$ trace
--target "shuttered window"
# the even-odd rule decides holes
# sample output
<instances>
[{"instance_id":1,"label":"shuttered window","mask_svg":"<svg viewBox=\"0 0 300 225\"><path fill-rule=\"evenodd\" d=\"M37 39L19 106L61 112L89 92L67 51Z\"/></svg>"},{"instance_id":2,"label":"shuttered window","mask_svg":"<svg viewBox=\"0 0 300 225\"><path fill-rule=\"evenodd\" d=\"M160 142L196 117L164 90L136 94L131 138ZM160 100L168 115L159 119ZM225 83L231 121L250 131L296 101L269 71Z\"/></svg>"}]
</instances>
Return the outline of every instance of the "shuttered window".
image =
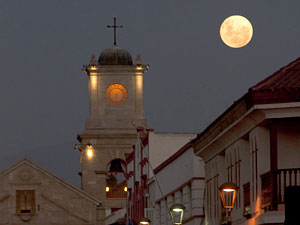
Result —
<instances>
[{"instance_id":1,"label":"shuttered window","mask_svg":"<svg viewBox=\"0 0 300 225\"><path fill-rule=\"evenodd\" d=\"M16 193L16 212L19 213L34 213L35 211L35 191L33 190L17 190Z\"/></svg>"}]
</instances>

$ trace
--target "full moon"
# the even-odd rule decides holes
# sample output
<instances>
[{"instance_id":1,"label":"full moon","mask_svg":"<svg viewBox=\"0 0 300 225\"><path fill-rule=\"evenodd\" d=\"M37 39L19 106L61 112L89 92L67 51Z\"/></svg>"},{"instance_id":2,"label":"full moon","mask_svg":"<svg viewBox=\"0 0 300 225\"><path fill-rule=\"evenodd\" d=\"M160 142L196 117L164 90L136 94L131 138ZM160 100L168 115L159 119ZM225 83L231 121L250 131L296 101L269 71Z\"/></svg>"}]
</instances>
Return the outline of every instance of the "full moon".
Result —
<instances>
[{"instance_id":1,"label":"full moon","mask_svg":"<svg viewBox=\"0 0 300 225\"><path fill-rule=\"evenodd\" d=\"M220 35L223 42L228 46L234 48L240 48L246 46L251 40L253 33L253 29L251 24L248 19L242 16L238 15L234 15L225 19L221 25L220 30Z\"/></svg>"}]
</instances>

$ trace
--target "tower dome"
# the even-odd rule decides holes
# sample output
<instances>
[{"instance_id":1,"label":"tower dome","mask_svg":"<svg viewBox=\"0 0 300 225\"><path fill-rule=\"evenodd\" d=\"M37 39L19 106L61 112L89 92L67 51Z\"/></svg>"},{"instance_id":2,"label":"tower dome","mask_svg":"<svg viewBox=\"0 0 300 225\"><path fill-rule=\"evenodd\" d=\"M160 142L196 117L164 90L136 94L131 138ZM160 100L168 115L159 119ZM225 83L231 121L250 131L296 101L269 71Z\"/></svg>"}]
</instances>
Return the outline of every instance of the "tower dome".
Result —
<instances>
[{"instance_id":1,"label":"tower dome","mask_svg":"<svg viewBox=\"0 0 300 225\"><path fill-rule=\"evenodd\" d=\"M100 65L132 65L132 58L130 54L127 50L121 48L116 45L114 45L110 48L108 48L101 52L100 57L99 57L98 61Z\"/></svg>"}]
</instances>

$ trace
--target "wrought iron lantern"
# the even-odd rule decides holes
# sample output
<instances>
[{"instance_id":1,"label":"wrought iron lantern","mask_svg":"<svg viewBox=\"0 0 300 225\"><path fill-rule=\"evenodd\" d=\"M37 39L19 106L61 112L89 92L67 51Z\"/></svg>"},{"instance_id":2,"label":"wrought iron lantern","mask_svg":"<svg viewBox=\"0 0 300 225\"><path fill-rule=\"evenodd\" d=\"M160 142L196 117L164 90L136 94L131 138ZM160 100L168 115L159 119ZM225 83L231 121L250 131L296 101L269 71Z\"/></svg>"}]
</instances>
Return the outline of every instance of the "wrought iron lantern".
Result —
<instances>
[{"instance_id":1,"label":"wrought iron lantern","mask_svg":"<svg viewBox=\"0 0 300 225\"><path fill-rule=\"evenodd\" d=\"M184 205L180 204L173 204L170 209L170 212L173 224L177 225L181 225L183 220L183 216L185 208Z\"/></svg>"},{"instance_id":2,"label":"wrought iron lantern","mask_svg":"<svg viewBox=\"0 0 300 225\"><path fill-rule=\"evenodd\" d=\"M151 221L150 219L143 217L141 217L138 223L140 225L150 225Z\"/></svg>"},{"instance_id":3,"label":"wrought iron lantern","mask_svg":"<svg viewBox=\"0 0 300 225\"><path fill-rule=\"evenodd\" d=\"M222 203L223 207L229 211L229 212L233 209L236 197L236 193L238 189L238 187L236 184L229 182L228 183L224 183L224 184L220 186L219 190Z\"/></svg>"}]
</instances>

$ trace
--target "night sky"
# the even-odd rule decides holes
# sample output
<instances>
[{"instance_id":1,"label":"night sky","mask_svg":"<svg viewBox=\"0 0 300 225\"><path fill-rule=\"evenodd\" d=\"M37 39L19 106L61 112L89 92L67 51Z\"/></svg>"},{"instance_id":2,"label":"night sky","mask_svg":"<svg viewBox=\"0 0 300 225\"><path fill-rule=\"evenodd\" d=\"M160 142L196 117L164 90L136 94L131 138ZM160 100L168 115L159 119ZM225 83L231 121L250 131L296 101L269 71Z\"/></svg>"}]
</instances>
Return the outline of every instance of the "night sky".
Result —
<instances>
[{"instance_id":1,"label":"night sky","mask_svg":"<svg viewBox=\"0 0 300 225\"><path fill-rule=\"evenodd\" d=\"M1 170L24 157L28 157L60 177L78 186L80 180L77 174L80 168L79 153L73 150L77 134L82 132L88 115L88 78L81 70L83 64L88 64L91 54L95 54L97 58L102 50L113 45L113 33L111 29L106 29L106 25L112 25L113 17L117 17L117 22L125 27L118 31L118 44L129 51L134 60L137 54L141 54L144 63L150 65L150 71L144 75L144 102L145 114L148 119L149 127L158 132L200 132L253 85L300 56L300 0L225 0L193 1L172 0L156 1L138 0L108 1L92 0L84 1L80 0L22 1L11 0L0 2L0 59L1 71L0 94L1 98L0 125L1 150L0 165ZM254 30L253 38L249 45L240 49L230 48L223 44L219 36L219 28L224 18L236 14L243 15L252 23Z\"/></svg>"}]
</instances>

